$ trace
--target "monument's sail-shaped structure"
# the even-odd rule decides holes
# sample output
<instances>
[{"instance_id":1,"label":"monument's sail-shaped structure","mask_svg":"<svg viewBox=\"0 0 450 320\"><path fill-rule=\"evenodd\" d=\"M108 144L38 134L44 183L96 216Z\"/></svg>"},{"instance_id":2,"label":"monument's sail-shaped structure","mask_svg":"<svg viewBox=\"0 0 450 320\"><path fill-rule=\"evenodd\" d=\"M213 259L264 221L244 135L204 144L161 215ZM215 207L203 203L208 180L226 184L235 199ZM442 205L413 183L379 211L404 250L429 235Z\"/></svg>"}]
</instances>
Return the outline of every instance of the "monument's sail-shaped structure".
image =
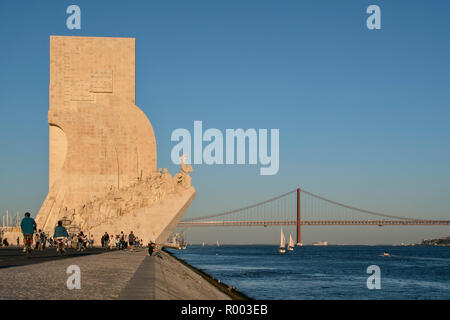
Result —
<instances>
[{"instance_id":1,"label":"monument's sail-shaped structure","mask_svg":"<svg viewBox=\"0 0 450 320\"><path fill-rule=\"evenodd\" d=\"M99 239L104 232L115 233L132 231L145 241L150 240L164 242L195 196L195 190L190 184L189 172L193 169L182 163L180 172L173 178L168 171L157 170L157 158L156 141L153 129L147 117L135 104L135 38L111 38L50 36L50 105L48 114L49 132L49 192L36 218L37 227L51 232L58 220L62 220L73 230L81 229Z\"/></svg>"}]
</instances>

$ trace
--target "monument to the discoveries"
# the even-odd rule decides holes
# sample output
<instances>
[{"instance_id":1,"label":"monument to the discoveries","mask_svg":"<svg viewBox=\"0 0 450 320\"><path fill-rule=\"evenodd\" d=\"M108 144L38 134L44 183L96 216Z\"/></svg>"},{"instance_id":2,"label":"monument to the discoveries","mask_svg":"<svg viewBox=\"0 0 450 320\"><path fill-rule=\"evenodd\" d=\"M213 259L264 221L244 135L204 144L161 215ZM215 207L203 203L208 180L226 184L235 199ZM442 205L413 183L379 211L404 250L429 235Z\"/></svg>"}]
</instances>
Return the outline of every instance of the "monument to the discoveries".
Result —
<instances>
[{"instance_id":1,"label":"monument to the discoveries","mask_svg":"<svg viewBox=\"0 0 450 320\"><path fill-rule=\"evenodd\" d=\"M36 218L38 228L52 232L58 220L62 220L73 230L80 230L93 235L97 243L104 232L116 234L132 231L146 243L150 240L164 242L176 225L195 196L195 190L190 184L191 167L182 162L180 172L173 177L165 170L157 169L157 153L155 136L148 118L135 104L135 38L68 37L50 36L50 103L48 115L49 131L49 192Z\"/></svg>"}]
</instances>

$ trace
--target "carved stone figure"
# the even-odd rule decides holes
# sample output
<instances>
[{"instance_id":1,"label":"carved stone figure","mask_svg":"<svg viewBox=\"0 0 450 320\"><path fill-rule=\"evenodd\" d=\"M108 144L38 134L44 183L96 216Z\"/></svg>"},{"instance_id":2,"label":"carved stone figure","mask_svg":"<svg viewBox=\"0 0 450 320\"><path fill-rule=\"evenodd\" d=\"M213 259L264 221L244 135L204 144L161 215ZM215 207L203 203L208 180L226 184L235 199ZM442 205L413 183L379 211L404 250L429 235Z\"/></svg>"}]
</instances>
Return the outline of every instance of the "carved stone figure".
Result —
<instances>
[{"instance_id":1,"label":"carved stone figure","mask_svg":"<svg viewBox=\"0 0 450 320\"><path fill-rule=\"evenodd\" d=\"M178 185L183 187L185 189L191 187L191 178L189 174L189 173L193 171L193 169L191 165L186 165L185 163L186 157L184 154L180 159L180 172L175 175L175 180Z\"/></svg>"}]
</instances>

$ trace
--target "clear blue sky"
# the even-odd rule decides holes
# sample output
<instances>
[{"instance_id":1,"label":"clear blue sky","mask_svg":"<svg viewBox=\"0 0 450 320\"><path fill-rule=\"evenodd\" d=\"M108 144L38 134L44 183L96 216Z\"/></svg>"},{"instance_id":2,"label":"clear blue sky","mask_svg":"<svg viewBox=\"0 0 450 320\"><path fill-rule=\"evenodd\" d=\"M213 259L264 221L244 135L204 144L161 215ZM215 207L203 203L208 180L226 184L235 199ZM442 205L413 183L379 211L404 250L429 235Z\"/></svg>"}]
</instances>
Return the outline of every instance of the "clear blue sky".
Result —
<instances>
[{"instance_id":1,"label":"clear blue sky","mask_svg":"<svg viewBox=\"0 0 450 320\"><path fill-rule=\"evenodd\" d=\"M280 128L280 170L276 176L259 176L259 166L194 166L193 183L199 193L186 216L209 214L257 202L300 186L308 190L339 201L367 209L415 217L450 218L450 46L449 1L293 1L239 0L127 1L82 1L48 0L44 1L0 1L0 213L6 210L37 213L47 193L48 185L48 131L49 35L136 37L136 103L148 116L155 130L158 146L158 165L173 172L178 169L170 162L171 134L175 128L193 129L193 120L202 120L204 128ZM325 231L305 227L304 241L326 240L344 243L368 243L417 241L425 237L448 235L448 228L380 229L335 228ZM278 241L279 228L241 230L198 230L190 233L191 241L236 241L271 242ZM366 29L366 9L371 3L381 6L382 29L374 31ZM82 30L66 29L66 8L71 4L80 5L82 15Z\"/></svg>"}]
</instances>

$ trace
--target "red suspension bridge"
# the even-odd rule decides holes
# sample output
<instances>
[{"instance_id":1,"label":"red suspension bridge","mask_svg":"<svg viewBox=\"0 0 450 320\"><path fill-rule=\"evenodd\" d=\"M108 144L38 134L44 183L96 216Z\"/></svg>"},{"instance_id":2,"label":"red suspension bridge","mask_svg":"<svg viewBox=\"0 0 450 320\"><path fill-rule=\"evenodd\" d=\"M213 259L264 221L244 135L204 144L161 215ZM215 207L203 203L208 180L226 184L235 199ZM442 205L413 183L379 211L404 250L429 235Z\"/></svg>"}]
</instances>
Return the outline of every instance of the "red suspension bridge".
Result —
<instances>
[{"instance_id":1,"label":"red suspension bridge","mask_svg":"<svg viewBox=\"0 0 450 320\"><path fill-rule=\"evenodd\" d=\"M198 227L225 227L248 226L296 226L297 234L297 243L301 243L301 226L354 226L358 225L371 226L435 226L450 225L450 220L419 219L386 214L358 208L334 201L299 188L270 199L248 206L233 210L211 215L183 219L177 226L181 228Z\"/></svg>"}]
</instances>

